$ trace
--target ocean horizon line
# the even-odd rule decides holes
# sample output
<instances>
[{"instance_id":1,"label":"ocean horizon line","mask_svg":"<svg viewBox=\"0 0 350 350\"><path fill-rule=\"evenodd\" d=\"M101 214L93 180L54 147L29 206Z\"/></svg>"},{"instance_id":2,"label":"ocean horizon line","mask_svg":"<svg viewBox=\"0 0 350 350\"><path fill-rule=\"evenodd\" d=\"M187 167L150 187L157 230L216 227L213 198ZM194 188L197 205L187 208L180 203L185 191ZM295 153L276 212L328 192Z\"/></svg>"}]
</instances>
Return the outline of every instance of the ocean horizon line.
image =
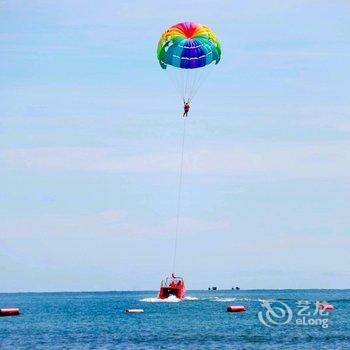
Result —
<instances>
[{"instance_id":1,"label":"ocean horizon line","mask_svg":"<svg viewBox=\"0 0 350 350\"><path fill-rule=\"evenodd\" d=\"M0 295L9 294L58 294L60 293L62 294L73 293L71 294L80 293L140 293L144 292L151 293L151 292L158 293L158 289L149 290L143 289L138 290L138 289L129 290L125 289L126 290L62 290L34 291L0 291ZM350 291L350 287L348 288L250 288L246 289L242 288L240 290L230 289L225 288L221 289L219 288L215 290L201 289L188 289L187 292L209 292L213 293L218 292L227 292L229 291L238 293L241 292L264 291Z\"/></svg>"}]
</instances>

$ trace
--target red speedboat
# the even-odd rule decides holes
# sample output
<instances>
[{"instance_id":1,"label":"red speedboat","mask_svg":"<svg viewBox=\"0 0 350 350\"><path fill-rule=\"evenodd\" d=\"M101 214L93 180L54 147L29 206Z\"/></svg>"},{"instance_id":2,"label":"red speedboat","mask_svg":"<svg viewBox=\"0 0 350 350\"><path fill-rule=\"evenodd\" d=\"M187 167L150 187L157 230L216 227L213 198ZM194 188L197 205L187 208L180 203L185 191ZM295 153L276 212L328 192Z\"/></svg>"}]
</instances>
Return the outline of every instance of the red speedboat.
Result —
<instances>
[{"instance_id":1,"label":"red speedboat","mask_svg":"<svg viewBox=\"0 0 350 350\"><path fill-rule=\"evenodd\" d=\"M174 296L179 299L183 299L185 294L185 285L184 281L182 277L176 277L173 272L171 276L172 277L167 277L164 282L164 280L162 280L159 292L158 298L161 299L165 299L171 296Z\"/></svg>"}]
</instances>

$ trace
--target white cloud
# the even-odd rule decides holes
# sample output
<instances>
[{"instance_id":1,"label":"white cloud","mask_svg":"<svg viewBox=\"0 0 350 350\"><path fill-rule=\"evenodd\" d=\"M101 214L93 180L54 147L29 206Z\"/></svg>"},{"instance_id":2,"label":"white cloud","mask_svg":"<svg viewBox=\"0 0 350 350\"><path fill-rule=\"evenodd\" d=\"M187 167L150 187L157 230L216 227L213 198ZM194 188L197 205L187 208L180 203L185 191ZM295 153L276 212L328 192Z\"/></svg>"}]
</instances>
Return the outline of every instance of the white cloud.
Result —
<instances>
[{"instance_id":1,"label":"white cloud","mask_svg":"<svg viewBox=\"0 0 350 350\"><path fill-rule=\"evenodd\" d=\"M308 5L306 1L286 0L282 2L278 0L270 0L266 1L254 0L235 2L225 0L221 0L214 2L211 0L178 0L170 6L164 2L155 0L150 1L140 0L135 0L124 2L118 2L111 0L105 0L98 2L88 2L80 0L71 1L65 0L49 3L42 0L33 1L23 6L23 2L16 0L8 1L3 4L4 11L16 13L18 17L23 17L27 14L32 17L40 18L42 21L49 20L68 25L114 25L121 21L135 21L148 20L146 21L164 20L168 21L172 19L184 20L196 17L218 19L226 18L235 19L269 18L288 13L294 9Z\"/></svg>"},{"instance_id":2,"label":"white cloud","mask_svg":"<svg viewBox=\"0 0 350 350\"><path fill-rule=\"evenodd\" d=\"M248 142L235 145L230 145L220 149L211 149L201 148L188 150L185 154L185 172L196 175L214 174L234 176L260 176L303 177L307 178L314 177L341 177L350 175L350 142L306 142L302 143L292 142L278 143ZM41 148L10 150L4 151L0 157L0 164L4 167L16 168L30 170L52 172L91 172L114 173L178 173L179 161L179 154L170 152L154 152L128 156L121 156L117 149L109 148L68 148Z\"/></svg>"},{"instance_id":3,"label":"white cloud","mask_svg":"<svg viewBox=\"0 0 350 350\"><path fill-rule=\"evenodd\" d=\"M0 223L0 230L2 238L27 237L42 236L47 237L57 235L61 237L84 237L87 239L105 236L128 237L153 237L169 239L174 237L175 228L176 222L175 218L162 220L160 219L153 223L137 223L135 219L127 216L125 212L112 210L88 215L67 215L63 216L55 215L45 215L40 217L22 218L14 220L8 219L2 219ZM214 230L219 231L226 230L231 226L228 221L222 220L219 222L211 222L207 220L201 220L183 216L180 220L180 226L181 234L187 236L191 236Z\"/></svg>"}]
</instances>

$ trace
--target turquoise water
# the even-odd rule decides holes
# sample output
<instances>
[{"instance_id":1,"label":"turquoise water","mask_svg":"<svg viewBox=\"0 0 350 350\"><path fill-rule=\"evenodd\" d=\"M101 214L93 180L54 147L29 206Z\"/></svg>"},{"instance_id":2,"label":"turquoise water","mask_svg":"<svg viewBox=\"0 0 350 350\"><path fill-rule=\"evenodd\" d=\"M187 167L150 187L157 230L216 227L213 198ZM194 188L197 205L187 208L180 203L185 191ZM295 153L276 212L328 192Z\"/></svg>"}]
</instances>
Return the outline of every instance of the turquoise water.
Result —
<instances>
[{"instance_id":1,"label":"turquoise water","mask_svg":"<svg viewBox=\"0 0 350 350\"><path fill-rule=\"evenodd\" d=\"M350 349L350 290L260 290L242 291L190 291L186 294L192 299L179 302L155 302L155 292L95 292L73 293L26 293L0 294L0 307L19 307L23 313L19 317L0 317L0 349L193 349ZM315 301L326 301L334 305L335 309L327 315L306 316L306 323L311 318L327 319L327 327L323 327L319 324L296 325L297 313L302 302L307 304L309 309L305 312L316 312ZM282 301L290 307L293 317L288 322L281 312L273 319L278 325L266 326L260 322L258 316L259 311L266 318L265 308L260 304L264 301ZM226 306L231 305L244 305L247 309L246 313L232 314L226 312ZM141 314L125 314L125 308L143 308L145 312Z\"/></svg>"}]
</instances>

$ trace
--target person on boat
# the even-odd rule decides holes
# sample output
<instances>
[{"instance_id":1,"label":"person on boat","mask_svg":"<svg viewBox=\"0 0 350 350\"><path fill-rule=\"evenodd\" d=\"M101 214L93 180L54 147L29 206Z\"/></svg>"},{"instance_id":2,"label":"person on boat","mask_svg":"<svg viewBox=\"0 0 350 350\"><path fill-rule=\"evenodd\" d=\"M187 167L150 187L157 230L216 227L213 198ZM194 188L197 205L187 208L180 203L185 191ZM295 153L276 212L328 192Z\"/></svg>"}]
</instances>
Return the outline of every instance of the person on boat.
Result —
<instances>
[{"instance_id":1,"label":"person on boat","mask_svg":"<svg viewBox=\"0 0 350 350\"><path fill-rule=\"evenodd\" d=\"M184 99L183 103L184 101L184 110L183 117L187 117L188 115L188 111L189 113L190 107L189 100L185 101Z\"/></svg>"}]
</instances>

